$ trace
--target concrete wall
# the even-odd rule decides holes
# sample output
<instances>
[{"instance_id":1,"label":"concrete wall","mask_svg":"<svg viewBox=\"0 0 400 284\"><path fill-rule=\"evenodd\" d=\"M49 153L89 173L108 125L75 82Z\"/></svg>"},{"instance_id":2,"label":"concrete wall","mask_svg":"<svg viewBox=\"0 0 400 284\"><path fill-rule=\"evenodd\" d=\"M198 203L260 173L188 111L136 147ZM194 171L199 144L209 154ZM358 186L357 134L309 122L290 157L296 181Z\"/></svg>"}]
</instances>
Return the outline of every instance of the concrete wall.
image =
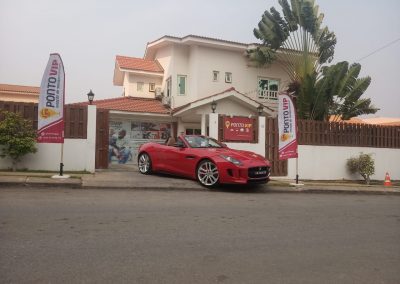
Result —
<instances>
[{"instance_id":1,"label":"concrete wall","mask_svg":"<svg viewBox=\"0 0 400 284\"><path fill-rule=\"evenodd\" d=\"M347 172L346 165L347 159L358 156L362 152L366 154L371 154L375 162L375 173L370 179L383 180L385 177L385 173L388 172L393 180L400 180L400 149L371 148L363 147L353 147L313 146L299 145L299 179L322 180L339 180L343 179L352 180L358 180L363 179L359 174L352 175ZM295 178L296 174L296 159L288 159L288 178Z\"/></svg>"},{"instance_id":2,"label":"concrete wall","mask_svg":"<svg viewBox=\"0 0 400 284\"><path fill-rule=\"evenodd\" d=\"M87 139L65 139L64 143L63 156L64 171L84 171L95 172L95 148L96 126L96 107L93 105L88 107ZM47 143L36 144L38 151L33 154L29 154L23 157L21 161L17 166L18 169L38 170L55 171L59 171L59 167L61 159L61 144ZM0 169L7 169L12 167L12 163L10 159L0 158Z\"/></svg>"}]
</instances>

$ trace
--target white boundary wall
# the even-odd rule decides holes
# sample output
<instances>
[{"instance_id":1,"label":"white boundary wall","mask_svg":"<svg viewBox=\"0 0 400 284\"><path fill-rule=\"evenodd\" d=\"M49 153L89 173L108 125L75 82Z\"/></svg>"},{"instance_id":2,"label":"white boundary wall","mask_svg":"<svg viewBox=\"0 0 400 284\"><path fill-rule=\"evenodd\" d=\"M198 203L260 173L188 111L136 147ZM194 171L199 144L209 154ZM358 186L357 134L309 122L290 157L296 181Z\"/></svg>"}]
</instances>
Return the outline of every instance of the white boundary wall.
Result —
<instances>
[{"instance_id":1,"label":"white boundary wall","mask_svg":"<svg viewBox=\"0 0 400 284\"><path fill-rule=\"evenodd\" d=\"M400 180L400 149L377 148L361 147L322 146L317 146L299 145L299 179L312 180L362 180L363 178L358 174L351 175L346 168L347 159L354 157L358 157L361 152L367 154L372 154L375 164L375 174L370 178L376 180L384 180L386 172L388 172L392 180ZM288 159L288 178L295 179L296 173L296 159Z\"/></svg>"},{"instance_id":2,"label":"white boundary wall","mask_svg":"<svg viewBox=\"0 0 400 284\"><path fill-rule=\"evenodd\" d=\"M95 171L95 147L96 125L96 106L88 106L87 139L65 139L64 144L64 158L63 156L64 171L86 171L94 173ZM61 149L61 144L47 143L36 144L38 151L33 154L29 154L23 157L21 161L17 165L17 169L39 170L54 171L58 172L60 167ZM10 159L6 159L0 158L0 169L7 169L12 167L12 163Z\"/></svg>"}]
</instances>

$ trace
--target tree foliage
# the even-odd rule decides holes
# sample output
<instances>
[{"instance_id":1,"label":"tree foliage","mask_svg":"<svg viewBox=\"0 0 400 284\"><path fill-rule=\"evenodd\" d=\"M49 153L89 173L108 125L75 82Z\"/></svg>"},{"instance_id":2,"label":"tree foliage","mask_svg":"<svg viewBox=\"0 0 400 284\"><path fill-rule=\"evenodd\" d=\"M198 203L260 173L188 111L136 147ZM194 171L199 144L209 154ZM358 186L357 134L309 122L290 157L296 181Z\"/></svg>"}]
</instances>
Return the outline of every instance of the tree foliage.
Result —
<instances>
[{"instance_id":1,"label":"tree foliage","mask_svg":"<svg viewBox=\"0 0 400 284\"><path fill-rule=\"evenodd\" d=\"M260 22L253 32L256 38L262 41L261 45L248 51L248 56L250 60L257 63L261 66L271 63L277 59L292 81L301 81L306 75L310 75L319 65L332 61L334 54L334 49L336 42L336 37L334 33L330 32L328 28L322 26L324 15L319 12L319 7L315 4L313 0L292 0L290 6L287 0L280 0L279 3L282 8L283 17L273 6L269 11L265 11Z\"/></svg>"},{"instance_id":2,"label":"tree foliage","mask_svg":"<svg viewBox=\"0 0 400 284\"><path fill-rule=\"evenodd\" d=\"M269 11L265 11L259 24L254 30L254 36L263 42L255 48L248 51L247 55L250 60L263 67L275 61L280 64L290 78L290 82L286 87L294 96L298 117L302 119L321 120L328 120L331 115L338 119L349 119L357 115L375 113L378 109L372 106L370 99L362 99L361 96L368 87L371 81L370 77L358 78L361 68L361 64L352 64L350 67L348 62L340 62L331 66L326 65L333 60L336 37L327 27L322 25L324 14L319 13L319 9L314 0L291 0L289 5L288 0L278 0L282 10L282 16L273 6Z\"/></svg>"},{"instance_id":3,"label":"tree foliage","mask_svg":"<svg viewBox=\"0 0 400 284\"><path fill-rule=\"evenodd\" d=\"M296 94L297 109L299 117L304 119L327 120L332 117L336 120L346 120L359 115L376 113L378 109L371 105L371 99L360 98L370 84L371 80L370 76L358 78L361 68L360 64L353 64L343 61L334 65L323 67L318 80L318 74L314 72L303 79L301 85L296 82L290 84L288 90Z\"/></svg>"},{"instance_id":4,"label":"tree foliage","mask_svg":"<svg viewBox=\"0 0 400 284\"><path fill-rule=\"evenodd\" d=\"M13 170L16 171L16 165L20 160L23 156L29 153L35 153L37 150L35 146L36 142L36 131L32 127L32 122L28 120L22 118L20 114L11 112L3 111L0 115L5 117L0 122L0 156L4 158L4 157L8 157L12 159L13 165Z\"/></svg>"}]
</instances>

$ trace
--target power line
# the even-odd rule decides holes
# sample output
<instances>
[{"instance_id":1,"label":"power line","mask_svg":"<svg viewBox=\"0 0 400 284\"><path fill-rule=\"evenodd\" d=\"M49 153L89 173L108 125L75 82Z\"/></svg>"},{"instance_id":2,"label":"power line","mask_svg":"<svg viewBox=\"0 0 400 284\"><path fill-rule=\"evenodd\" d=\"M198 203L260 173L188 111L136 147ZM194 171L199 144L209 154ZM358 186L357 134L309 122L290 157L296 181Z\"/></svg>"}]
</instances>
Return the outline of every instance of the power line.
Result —
<instances>
[{"instance_id":1,"label":"power line","mask_svg":"<svg viewBox=\"0 0 400 284\"><path fill-rule=\"evenodd\" d=\"M358 62L378 52L382 50L399 41L400 41L400 38L397 38L397 39L377 49L365 56L360 58L361 59L356 60L356 62Z\"/></svg>"}]
</instances>

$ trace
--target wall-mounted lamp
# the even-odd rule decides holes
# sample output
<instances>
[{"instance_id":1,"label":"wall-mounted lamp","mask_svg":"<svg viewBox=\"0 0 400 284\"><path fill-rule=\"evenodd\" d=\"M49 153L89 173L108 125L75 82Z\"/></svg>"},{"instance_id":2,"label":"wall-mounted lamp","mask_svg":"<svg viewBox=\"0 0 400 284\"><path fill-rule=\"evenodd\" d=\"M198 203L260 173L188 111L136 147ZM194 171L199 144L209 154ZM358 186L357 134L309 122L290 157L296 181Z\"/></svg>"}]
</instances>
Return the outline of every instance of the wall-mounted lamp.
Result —
<instances>
[{"instance_id":1,"label":"wall-mounted lamp","mask_svg":"<svg viewBox=\"0 0 400 284\"><path fill-rule=\"evenodd\" d=\"M217 103L213 100L211 104L212 113L216 113L215 112L217 106Z\"/></svg>"},{"instance_id":2,"label":"wall-mounted lamp","mask_svg":"<svg viewBox=\"0 0 400 284\"><path fill-rule=\"evenodd\" d=\"M90 106L91 105L94 99L94 95L95 96L93 92L92 91L91 89L90 91L87 95Z\"/></svg>"},{"instance_id":3,"label":"wall-mounted lamp","mask_svg":"<svg viewBox=\"0 0 400 284\"><path fill-rule=\"evenodd\" d=\"M260 104L257 108L258 115L261 116L263 113L264 107L261 105Z\"/></svg>"}]
</instances>

